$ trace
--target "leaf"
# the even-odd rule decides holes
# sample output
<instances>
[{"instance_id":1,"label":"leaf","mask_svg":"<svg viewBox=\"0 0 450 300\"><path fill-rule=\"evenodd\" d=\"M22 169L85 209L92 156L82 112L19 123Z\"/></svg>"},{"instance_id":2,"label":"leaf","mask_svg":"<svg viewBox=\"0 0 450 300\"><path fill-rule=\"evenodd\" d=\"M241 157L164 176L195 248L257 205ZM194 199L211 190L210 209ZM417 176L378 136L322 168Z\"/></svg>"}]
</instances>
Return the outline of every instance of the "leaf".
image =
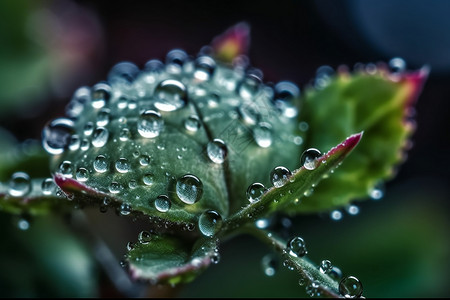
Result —
<instances>
[{"instance_id":1,"label":"leaf","mask_svg":"<svg viewBox=\"0 0 450 300\"><path fill-rule=\"evenodd\" d=\"M291 215L296 212L296 207L301 206L306 193L326 176L341 164L342 162L356 146L362 137L362 133L352 135L323 155L317 158L315 168L311 170L302 166L298 169L293 171L291 175L281 187L272 187L265 191L259 200L248 205L227 220L224 225L224 228L235 228L242 224L252 221L276 211L283 211Z\"/></svg>"},{"instance_id":2,"label":"leaf","mask_svg":"<svg viewBox=\"0 0 450 300\"><path fill-rule=\"evenodd\" d=\"M197 241L190 249L189 244L178 238L168 236L152 235L149 243L136 243L127 255L127 261L130 272L133 279L148 281L153 284L162 283L176 284L189 282L195 278L202 271L211 264L211 259L216 256L217 240L209 238L204 238Z\"/></svg>"},{"instance_id":3,"label":"leaf","mask_svg":"<svg viewBox=\"0 0 450 300\"><path fill-rule=\"evenodd\" d=\"M304 200L302 204L295 209L301 212L313 212L327 210L345 205L354 200L366 199L370 191L382 180L391 179L394 175L394 169L402 160L402 152L406 151L408 139L412 134L414 127L409 115L428 73L426 68L410 73L392 74L380 67L375 74L361 73L350 74L342 72L331 78L328 85L318 90L309 89L305 92L300 119L310 125L305 137L305 146L320 149L326 149L352 132L364 131L364 140L342 167L315 189L313 194Z\"/></svg>"}]
</instances>

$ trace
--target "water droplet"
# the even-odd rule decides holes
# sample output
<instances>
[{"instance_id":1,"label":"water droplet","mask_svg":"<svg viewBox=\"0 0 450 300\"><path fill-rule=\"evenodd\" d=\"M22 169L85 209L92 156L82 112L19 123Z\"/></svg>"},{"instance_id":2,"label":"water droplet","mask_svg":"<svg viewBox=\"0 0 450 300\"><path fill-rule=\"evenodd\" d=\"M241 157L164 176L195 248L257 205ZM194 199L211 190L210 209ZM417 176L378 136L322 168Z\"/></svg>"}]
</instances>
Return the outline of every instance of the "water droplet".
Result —
<instances>
[{"instance_id":1,"label":"water droplet","mask_svg":"<svg viewBox=\"0 0 450 300\"><path fill-rule=\"evenodd\" d=\"M125 216L129 215L130 214L132 210L130 205L126 203L122 203L120 206L119 211L120 215Z\"/></svg>"},{"instance_id":2,"label":"water droplet","mask_svg":"<svg viewBox=\"0 0 450 300\"><path fill-rule=\"evenodd\" d=\"M94 128L94 124L90 121L86 123L83 129L83 131L84 135L89 136L93 133Z\"/></svg>"},{"instance_id":3,"label":"water droplet","mask_svg":"<svg viewBox=\"0 0 450 300\"><path fill-rule=\"evenodd\" d=\"M319 90L324 88L328 85L331 80L331 78L334 74L334 69L329 66L325 65L320 67L316 70L316 77L314 81L314 87Z\"/></svg>"},{"instance_id":4,"label":"water droplet","mask_svg":"<svg viewBox=\"0 0 450 300\"><path fill-rule=\"evenodd\" d=\"M98 83L92 88L91 95L91 103L94 108L102 108L109 100L111 96L111 88L108 84L104 83Z\"/></svg>"},{"instance_id":5,"label":"water droplet","mask_svg":"<svg viewBox=\"0 0 450 300\"><path fill-rule=\"evenodd\" d=\"M99 148L99 147L103 147L107 143L109 136L109 131L105 128L101 127L97 127L93 133L92 141L91 142L93 146Z\"/></svg>"},{"instance_id":6,"label":"water droplet","mask_svg":"<svg viewBox=\"0 0 450 300\"><path fill-rule=\"evenodd\" d=\"M137 102L134 100L129 100L128 103L128 108L129 110L133 110L137 108Z\"/></svg>"},{"instance_id":7,"label":"water droplet","mask_svg":"<svg viewBox=\"0 0 450 300\"><path fill-rule=\"evenodd\" d=\"M105 156L103 155L98 155L95 159L93 163L94 170L100 173L103 173L107 171L108 167L108 162Z\"/></svg>"},{"instance_id":8,"label":"water droplet","mask_svg":"<svg viewBox=\"0 0 450 300\"><path fill-rule=\"evenodd\" d=\"M247 74L244 78L240 83L238 87L238 93L242 98L247 100L251 99L258 93L261 83L261 78L256 74Z\"/></svg>"},{"instance_id":9,"label":"water droplet","mask_svg":"<svg viewBox=\"0 0 450 300\"><path fill-rule=\"evenodd\" d=\"M259 200L260 198L264 193L266 189L265 188L263 184L259 183L252 183L248 188L246 192L247 199L248 199L250 203L253 203Z\"/></svg>"},{"instance_id":10,"label":"water droplet","mask_svg":"<svg viewBox=\"0 0 450 300\"><path fill-rule=\"evenodd\" d=\"M168 211L170 211L169 210L171 206L171 202L167 195L159 195L154 201L154 205L157 210L164 213Z\"/></svg>"},{"instance_id":11,"label":"water droplet","mask_svg":"<svg viewBox=\"0 0 450 300\"><path fill-rule=\"evenodd\" d=\"M84 139L81 141L80 148L83 152L84 151L88 150L90 147L90 143L88 139Z\"/></svg>"},{"instance_id":12,"label":"water droplet","mask_svg":"<svg viewBox=\"0 0 450 300\"><path fill-rule=\"evenodd\" d=\"M302 257L308 254L307 253L306 245L304 241L301 237L294 237L288 242L287 246L287 250L290 255L296 257Z\"/></svg>"},{"instance_id":13,"label":"water droplet","mask_svg":"<svg viewBox=\"0 0 450 300\"><path fill-rule=\"evenodd\" d=\"M406 69L406 63L403 59L399 57L395 57L390 60L388 65L391 72L392 73L399 74L403 73Z\"/></svg>"},{"instance_id":14,"label":"water droplet","mask_svg":"<svg viewBox=\"0 0 450 300\"><path fill-rule=\"evenodd\" d=\"M76 179L81 182L83 182L87 181L89 177L89 173L87 169L82 167L80 167L76 172Z\"/></svg>"},{"instance_id":15,"label":"water droplet","mask_svg":"<svg viewBox=\"0 0 450 300\"><path fill-rule=\"evenodd\" d=\"M320 151L314 148L309 148L302 153L300 162L302 166L306 169L310 170L314 170L317 166L318 165L317 160L321 155Z\"/></svg>"},{"instance_id":16,"label":"water droplet","mask_svg":"<svg viewBox=\"0 0 450 300\"><path fill-rule=\"evenodd\" d=\"M142 244L148 244L151 240L151 236L150 232L143 230L145 231L141 231L138 236L138 241Z\"/></svg>"},{"instance_id":17,"label":"water droplet","mask_svg":"<svg viewBox=\"0 0 450 300\"><path fill-rule=\"evenodd\" d=\"M118 99L117 106L120 110L121 109L125 109L128 105L128 99L125 97L122 96Z\"/></svg>"},{"instance_id":18,"label":"water droplet","mask_svg":"<svg viewBox=\"0 0 450 300\"><path fill-rule=\"evenodd\" d=\"M143 177L143 181L145 185L152 185L154 182L154 178L153 174L145 174Z\"/></svg>"},{"instance_id":19,"label":"water droplet","mask_svg":"<svg viewBox=\"0 0 450 300\"><path fill-rule=\"evenodd\" d=\"M220 258L221 258L219 253L216 252L212 254L211 259L211 263L214 264L218 264L220 262Z\"/></svg>"},{"instance_id":20,"label":"water droplet","mask_svg":"<svg viewBox=\"0 0 450 300\"><path fill-rule=\"evenodd\" d=\"M279 265L279 261L277 257L275 255L271 254L267 254L262 258L261 265L265 275L270 276L274 276L278 269Z\"/></svg>"},{"instance_id":21,"label":"water droplet","mask_svg":"<svg viewBox=\"0 0 450 300\"><path fill-rule=\"evenodd\" d=\"M284 185L289 179L289 178L292 174L290 170L285 167L281 166L278 166L271 171L270 175L270 179L273 185L277 188L278 188Z\"/></svg>"},{"instance_id":22,"label":"water droplet","mask_svg":"<svg viewBox=\"0 0 450 300\"><path fill-rule=\"evenodd\" d=\"M170 51L169 51L166 56L166 68L167 72L174 74L182 72L182 68L185 63L188 59L188 56L186 52L180 49L174 49Z\"/></svg>"},{"instance_id":23,"label":"water droplet","mask_svg":"<svg viewBox=\"0 0 450 300\"><path fill-rule=\"evenodd\" d=\"M42 143L45 150L50 154L55 155L63 153L66 148L70 143L71 138L74 131L74 123L72 120L64 118L58 118L48 123L45 127L42 132Z\"/></svg>"},{"instance_id":24,"label":"water droplet","mask_svg":"<svg viewBox=\"0 0 450 300\"><path fill-rule=\"evenodd\" d=\"M200 215L198 222L198 226L201 233L206 236L210 237L212 236L219 231L222 225L222 218L219 213L213 210L207 210Z\"/></svg>"},{"instance_id":25,"label":"water droplet","mask_svg":"<svg viewBox=\"0 0 450 300\"><path fill-rule=\"evenodd\" d=\"M304 286L306 282L305 280L306 279L302 277L298 280L298 284L301 286Z\"/></svg>"},{"instance_id":26,"label":"water droplet","mask_svg":"<svg viewBox=\"0 0 450 300\"><path fill-rule=\"evenodd\" d=\"M342 219L343 215L341 211L337 210L333 210L330 214L331 219L335 221L338 221Z\"/></svg>"},{"instance_id":27,"label":"water droplet","mask_svg":"<svg viewBox=\"0 0 450 300\"><path fill-rule=\"evenodd\" d=\"M164 126L164 122L161 116L158 112L152 110L148 110L141 114L141 115L138 122L137 128L140 135L145 138L153 138L159 135Z\"/></svg>"},{"instance_id":28,"label":"water droplet","mask_svg":"<svg viewBox=\"0 0 450 300\"><path fill-rule=\"evenodd\" d=\"M189 174L187 174L177 180L176 187L176 193L180 200L187 204L193 204L200 200L202 196L203 192L203 184L197 176Z\"/></svg>"},{"instance_id":29,"label":"water droplet","mask_svg":"<svg viewBox=\"0 0 450 300\"><path fill-rule=\"evenodd\" d=\"M320 285L318 281L311 281L306 287L306 293L311 297L320 296L320 292L319 289Z\"/></svg>"},{"instance_id":30,"label":"water droplet","mask_svg":"<svg viewBox=\"0 0 450 300\"><path fill-rule=\"evenodd\" d=\"M18 217L16 223L19 230L25 231L29 229L31 224L31 217L27 214L23 214L19 216Z\"/></svg>"},{"instance_id":31,"label":"water droplet","mask_svg":"<svg viewBox=\"0 0 450 300\"><path fill-rule=\"evenodd\" d=\"M258 108L254 102L251 103L239 106L238 109L239 116L243 119L244 122L250 125L255 125L261 119L261 115Z\"/></svg>"},{"instance_id":32,"label":"water droplet","mask_svg":"<svg viewBox=\"0 0 450 300\"><path fill-rule=\"evenodd\" d=\"M109 123L110 115L110 110L107 108L103 108L98 112L97 116L96 125L99 126L105 126Z\"/></svg>"},{"instance_id":33,"label":"water droplet","mask_svg":"<svg viewBox=\"0 0 450 300\"><path fill-rule=\"evenodd\" d=\"M109 186L109 191L114 194L118 193L122 190L122 186L117 182L111 182L111 184Z\"/></svg>"},{"instance_id":34,"label":"water droplet","mask_svg":"<svg viewBox=\"0 0 450 300\"><path fill-rule=\"evenodd\" d=\"M255 224L257 228L262 229L266 229L268 228L270 224L270 220L266 218L264 218L256 220Z\"/></svg>"},{"instance_id":35,"label":"water droplet","mask_svg":"<svg viewBox=\"0 0 450 300\"><path fill-rule=\"evenodd\" d=\"M74 93L71 100L65 109L66 115L70 118L75 119L79 117L83 111L86 103L89 101L90 97L90 88L85 86L78 88Z\"/></svg>"},{"instance_id":36,"label":"water droplet","mask_svg":"<svg viewBox=\"0 0 450 300\"><path fill-rule=\"evenodd\" d=\"M130 242L127 243L126 247L128 251L130 251L134 249L135 247L135 243L130 241Z\"/></svg>"},{"instance_id":37,"label":"water droplet","mask_svg":"<svg viewBox=\"0 0 450 300\"><path fill-rule=\"evenodd\" d=\"M260 123L259 124L259 125L253 129L253 136L256 142L260 147L265 148L269 147L272 143L272 133L271 126L269 123L264 122Z\"/></svg>"},{"instance_id":38,"label":"water droplet","mask_svg":"<svg viewBox=\"0 0 450 300\"><path fill-rule=\"evenodd\" d=\"M71 136L69 144L69 148L71 151L75 151L78 150L81 144L81 141L78 135L75 134Z\"/></svg>"},{"instance_id":39,"label":"water droplet","mask_svg":"<svg viewBox=\"0 0 450 300\"><path fill-rule=\"evenodd\" d=\"M215 140L209 142L207 146L207 154L210 160L215 163L220 164L222 164L225 160L227 156L228 152L228 150L225 143L220 139L213 139Z\"/></svg>"},{"instance_id":40,"label":"water droplet","mask_svg":"<svg viewBox=\"0 0 450 300\"><path fill-rule=\"evenodd\" d=\"M155 107L163 111L174 111L183 107L186 105L188 100L186 88L184 84L177 80L172 79L168 79L159 83L156 87L154 92L155 102Z\"/></svg>"},{"instance_id":41,"label":"water droplet","mask_svg":"<svg viewBox=\"0 0 450 300\"><path fill-rule=\"evenodd\" d=\"M145 166L149 165L150 161L150 157L147 155L141 155L139 159L139 161L140 165Z\"/></svg>"},{"instance_id":42,"label":"water droplet","mask_svg":"<svg viewBox=\"0 0 450 300\"><path fill-rule=\"evenodd\" d=\"M119 139L122 141L126 141L130 139L131 135L131 133L129 129L127 128L122 128L120 131L119 135Z\"/></svg>"},{"instance_id":43,"label":"water droplet","mask_svg":"<svg viewBox=\"0 0 450 300\"><path fill-rule=\"evenodd\" d=\"M300 131L306 132L309 128L309 124L307 122L301 121L303 122L300 122L298 126Z\"/></svg>"},{"instance_id":44,"label":"water droplet","mask_svg":"<svg viewBox=\"0 0 450 300\"><path fill-rule=\"evenodd\" d=\"M116 161L115 166L116 170L120 173L127 173L130 169L130 165L127 159L125 158L120 158Z\"/></svg>"},{"instance_id":45,"label":"water droplet","mask_svg":"<svg viewBox=\"0 0 450 300\"><path fill-rule=\"evenodd\" d=\"M346 207L346 212L347 210L348 214L353 215L357 215L359 212L359 207L355 205L351 204L353 205L350 205Z\"/></svg>"},{"instance_id":46,"label":"water droplet","mask_svg":"<svg viewBox=\"0 0 450 300\"><path fill-rule=\"evenodd\" d=\"M374 188L369 191L369 195L372 200L379 200L383 198L384 197L385 189L384 184L385 183L381 182L377 184L376 184Z\"/></svg>"},{"instance_id":47,"label":"water droplet","mask_svg":"<svg viewBox=\"0 0 450 300\"><path fill-rule=\"evenodd\" d=\"M340 280L342 277L342 271L337 267L335 266L334 265L328 274L329 276L335 280Z\"/></svg>"},{"instance_id":48,"label":"water droplet","mask_svg":"<svg viewBox=\"0 0 450 300\"><path fill-rule=\"evenodd\" d=\"M216 64L213 58L212 58L208 56L201 56L196 59L195 63L195 67L194 76L195 78L201 81L205 81L210 79L213 74L215 70Z\"/></svg>"},{"instance_id":49,"label":"water droplet","mask_svg":"<svg viewBox=\"0 0 450 300\"><path fill-rule=\"evenodd\" d=\"M321 273L325 274L329 273L332 269L333 268L332 263L328 260L322 260L320 265L319 269Z\"/></svg>"},{"instance_id":50,"label":"water droplet","mask_svg":"<svg viewBox=\"0 0 450 300\"><path fill-rule=\"evenodd\" d=\"M137 181L133 179L129 181L128 185L130 189L133 189L137 187Z\"/></svg>"},{"instance_id":51,"label":"water droplet","mask_svg":"<svg viewBox=\"0 0 450 300\"><path fill-rule=\"evenodd\" d=\"M42 191L44 195L49 195L53 193L55 191L56 185L53 180L52 178L47 178L43 180L41 187Z\"/></svg>"},{"instance_id":52,"label":"water droplet","mask_svg":"<svg viewBox=\"0 0 450 300\"><path fill-rule=\"evenodd\" d=\"M358 298L362 295L363 291L363 287L361 281L357 278L353 276L347 276L342 279L339 284L339 290L340 294L346 298Z\"/></svg>"},{"instance_id":53,"label":"water droplet","mask_svg":"<svg viewBox=\"0 0 450 300\"><path fill-rule=\"evenodd\" d=\"M71 177L73 176L72 171L73 173L72 163L69 161L64 161L60 164L59 169L60 173L64 176L67 177Z\"/></svg>"},{"instance_id":54,"label":"water droplet","mask_svg":"<svg viewBox=\"0 0 450 300\"><path fill-rule=\"evenodd\" d=\"M19 197L23 196L27 194L31 191L31 182L30 178L28 174L24 172L15 172L14 175L13 173L9 182L9 189L8 191L11 196L15 197Z\"/></svg>"},{"instance_id":55,"label":"water droplet","mask_svg":"<svg viewBox=\"0 0 450 300\"><path fill-rule=\"evenodd\" d=\"M280 81L275 85L274 90L274 104L284 117L293 118L298 115L298 110L293 101L300 96L300 91L297 85L291 82L287 81Z\"/></svg>"},{"instance_id":56,"label":"water droplet","mask_svg":"<svg viewBox=\"0 0 450 300\"><path fill-rule=\"evenodd\" d=\"M133 63L125 61L123 62L117 63L117 64L113 66L109 72L107 77L109 82L113 83L122 82L129 83L133 81L136 77L139 72L139 68Z\"/></svg>"},{"instance_id":57,"label":"water droplet","mask_svg":"<svg viewBox=\"0 0 450 300\"><path fill-rule=\"evenodd\" d=\"M184 125L185 129L192 132L196 132L201 127L201 123L198 117L194 115L190 115L184 122Z\"/></svg>"}]
</instances>

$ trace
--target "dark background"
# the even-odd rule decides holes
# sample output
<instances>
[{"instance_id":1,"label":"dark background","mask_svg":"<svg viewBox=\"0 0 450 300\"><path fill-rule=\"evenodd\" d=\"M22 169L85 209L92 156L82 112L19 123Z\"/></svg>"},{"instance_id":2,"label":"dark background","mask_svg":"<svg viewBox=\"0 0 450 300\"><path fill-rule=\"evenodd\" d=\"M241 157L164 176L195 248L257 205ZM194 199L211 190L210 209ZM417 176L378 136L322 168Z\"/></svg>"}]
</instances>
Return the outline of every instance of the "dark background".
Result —
<instances>
[{"instance_id":1,"label":"dark background","mask_svg":"<svg viewBox=\"0 0 450 300\"><path fill-rule=\"evenodd\" d=\"M435 297L448 296L449 260L449 160L450 30L450 2L417 0L371 1L283 1L80 1L38 1L37 9L48 8L55 16L58 30L42 31L39 39L46 49L79 53L78 60L64 60L68 67L63 70L52 70L45 91L35 95L39 101L1 115L0 125L10 130L20 139L39 138L41 130L47 121L64 113L64 107L76 87L92 84L105 79L109 69L116 63L123 60L132 61L142 68L147 60L154 58L163 60L167 52L174 48L180 48L193 55L197 54L201 46L209 44L212 38L238 22L247 21L251 29L250 63L262 70L266 81L292 80L302 88L313 78L318 67L326 65L336 68L340 65L354 66L357 62L366 63L388 61L395 56L404 58L409 69L417 69L425 65L430 66L431 72L417 103L416 110L417 129L412 138L414 146L409 152L408 160L401 166L396 178L387 183L385 197L380 201L369 201L359 204L361 212L358 216L344 215L343 221L335 222L324 216L306 216L294 220L294 231L304 236L310 246L310 256L316 263L327 257L342 269L344 274L353 273L361 279L367 290L366 296L388 296L401 297L428 296ZM304 289L299 287L294 275L280 266L280 273L272 278L264 278L258 261L269 250L246 236L224 245L221 263L207 271L181 293L185 296L266 296L277 297L302 295ZM79 40L61 39L61 32L81 33ZM57 81L67 75L72 74L66 81Z\"/></svg>"}]
</instances>

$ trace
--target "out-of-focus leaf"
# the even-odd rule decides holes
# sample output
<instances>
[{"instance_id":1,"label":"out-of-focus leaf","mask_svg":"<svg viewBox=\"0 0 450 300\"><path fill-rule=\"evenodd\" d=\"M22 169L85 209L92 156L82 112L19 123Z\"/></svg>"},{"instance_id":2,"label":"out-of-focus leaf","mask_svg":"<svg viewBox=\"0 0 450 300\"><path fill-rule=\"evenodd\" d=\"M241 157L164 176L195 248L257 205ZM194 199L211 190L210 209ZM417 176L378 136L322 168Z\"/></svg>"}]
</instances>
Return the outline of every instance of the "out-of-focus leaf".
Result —
<instances>
[{"instance_id":1,"label":"out-of-focus leaf","mask_svg":"<svg viewBox=\"0 0 450 300\"><path fill-rule=\"evenodd\" d=\"M0 275L0 288L3 297L95 297L99 294L98 285L98 271L94 260L86 246L77 239L73 232L68 231L61 219L53 218L49 216L29 219L0 213L0 223L2 230L2 243L0 243L0 254L2 258L0 262L0 267L3 271Z\"/></svg>"},{"instance_id":2,"label":"out-of-focus leaf","mask_svg":"<svg viewBox=\"0 0 450 300\"><path fill-rule=\"evenodd\" d=\"M168 283L172 284L185 283L192 281L198 274L211 264L211 260L216 255L217 240L209 238L200 239L192 247L178 238L167 236L152 235L146 243L136 243L127 255L127 260L131 276L135 279L144 280L154 284L157 283Z\"/></svg>"},{"instance_id":3,"label":"out-of-focus leaf","mask_svg":"<svg viewBox=\"0 0 450 300\"><path fill-rule=\"evenodd\" d=\"M364 139L353 154L339 170L315 189L313 194L302 203L297 209L303 212L320 211L346 205L349 201L367 198L371 189L382 180L392 178L394 168L402 161L402 153L407 146L408 139L414 130L413 122L409 119L414 104L429 71L425 68L411 73L392 74L380 67L374 74L364 73L349 74L342 72L331 78L326 86L316 90L310 88L304 93L302 111L300 119L309 125L309 129L306 133L305 145L319 149L326 149L352 132L364 131Z\"/></svg>"}]
</instances>

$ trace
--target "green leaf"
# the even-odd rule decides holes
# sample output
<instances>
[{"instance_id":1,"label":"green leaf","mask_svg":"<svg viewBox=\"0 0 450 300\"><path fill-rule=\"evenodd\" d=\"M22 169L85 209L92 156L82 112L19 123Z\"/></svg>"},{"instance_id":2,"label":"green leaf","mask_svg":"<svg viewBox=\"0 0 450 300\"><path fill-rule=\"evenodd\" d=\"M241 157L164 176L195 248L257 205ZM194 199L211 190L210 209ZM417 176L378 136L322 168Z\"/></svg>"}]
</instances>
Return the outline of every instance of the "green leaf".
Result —
<instances>
[{"instance_id":1,"label":"green leaf","mask_svg":"<svg viewBox=\"0 0 450 300\"><path fill-rule=\"evenodd\" d=\"M406 149L408 140L414 129L410 114L416 99L427 76L428 70L424 68L416 72L400 74L391 74L380 67L375 74L361 73L349 74L344 72L340 72L330 80L327 86L319 90L309 89L305 92L300 120L308 123L310 129L306 132L305 146L320 149L326 149L352 132L364 131L364 139L352 155L340 169L316 188L311 196L305 199L302 204L295 209L301 212L312 212L328 210L348 204L352 200L366 199L374 186L382 180L391 179L394 175L394 169L402 160L402 154Z\"/></svg>"},{"instance_id":2,"label":"green leaf","mask_svg":"<svg viewBox=\"0 0 450 300\"><path fill-rule=\"evenodd\" d=\"M170 236L151 235L150 241L146 243L136 243L127 255L127 259L128 265L132 278L147 281L154 284L161 283L177 284L190 282L202 271L211 264L212 258L218 254L216 252L218 240L207 238L199 239L193 246L178 238Z\"/></svg>"},{"instance_id":3,"label":"green leaf","mask_svg":"<svg viewBox=\"0 0 450 300\"><path fill-rule=\"evenodd\" d=\"M283 211L289 214L295 214L297 206L302 206L304 200L310 189L319 183L323 178L327 176L336 169L360 141L363 133L358 133L350 136L341 143L334 147L325 154L317 158L315 162L316 167L311 170L302 166L298 169L293 171L291 175L282 186L269 188L261 197L260 200L253 202L234 215L227 219L224 225L224 229L232 229L237 227L241 224L247 223L276 211Z\"/></svg>"}]
</instances>

